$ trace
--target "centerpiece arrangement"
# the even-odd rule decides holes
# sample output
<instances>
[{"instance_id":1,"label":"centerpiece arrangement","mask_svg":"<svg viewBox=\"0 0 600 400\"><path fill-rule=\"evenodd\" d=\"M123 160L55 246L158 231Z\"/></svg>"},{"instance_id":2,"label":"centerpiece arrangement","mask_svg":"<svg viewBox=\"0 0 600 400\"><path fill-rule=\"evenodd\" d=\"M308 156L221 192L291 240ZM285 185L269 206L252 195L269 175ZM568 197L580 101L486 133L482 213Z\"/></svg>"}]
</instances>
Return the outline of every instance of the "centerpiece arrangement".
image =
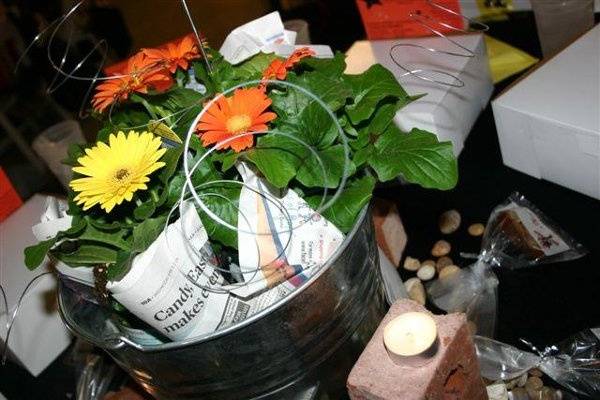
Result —
<instances>
[{"instance_id":1,"label":"centerpiece arrangement","mask_svg":"<svg viewBox=\"0 0 600 400\"><path fill-rule=\"evenodd\" d=\"M26 266L32 270L39 266L47 254L70 267L94 269L96 289L107 299L106 283L126 279L136 259L153 245L167 226L177 218L176 207L189 179L213 216L197 207L197 214L209 240L213 267L220 272L218 280L224 285L245 281L231 267L238 264L239 232L225 225L239 226L240 196L244 186L230 183L246 181L240 171L244 165L252 176L282 197L292 193L313 211L334 198L320 215L344 235L352 228L358 215L368 202L377 183L399 178L428 188L451 189L457 182L457 165L450 142L439 142L434 134L417 129L402 133L392 121L398 110L419 97L407 94L392 74L379 64L358 75L345 75L344 55L340 53L329 59L316 58L311 48L297 48L287 59L274 54L260 53L236 65L227 62L221 55L191 34L158 48L140 50L96 86L92 104L94 113L103 123L93 144L71 147L66 163L74 167L67 212L71 219L70 227L25 250ZM188 177L182 165L186 157L190 165L197 164ZM295 274L285 272L284 280ZM187 138L189 151L184 153Z\"/></svg>"}]
</instances>

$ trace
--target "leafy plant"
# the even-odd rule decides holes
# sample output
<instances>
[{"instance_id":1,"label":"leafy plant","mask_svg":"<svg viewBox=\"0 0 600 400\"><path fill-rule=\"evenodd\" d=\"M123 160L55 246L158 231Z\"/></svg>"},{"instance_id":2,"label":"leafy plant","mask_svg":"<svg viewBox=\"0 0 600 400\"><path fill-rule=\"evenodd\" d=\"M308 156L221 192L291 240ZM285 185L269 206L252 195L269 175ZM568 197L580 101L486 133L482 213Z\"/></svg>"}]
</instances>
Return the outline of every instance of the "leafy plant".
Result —
<instances>
[{"instance_id":1,"label":"leafy plant","mask_svg":"<svg viewBox=\"0 0 600 400\"><path fill-rule=\"evenodd\" d=\"M284 83L266 85L266 93L272 102L271 108L278 116L270 124L270 133L256 135L254 146L238 153L231 150L214 151L198 165L190 179L212 212L232 225L236 225L240 186L213 182L240 178L233 167L238 160L252 164L266 180L276 188L296 190L314 209L324 202L329 202L342 182L346 182L335 202L322 214L345 233L351 229L359 212L369 201L377 181L388 181L399 177L427 188L450 189L457 183L457 165L450 142L439 142L434 134L419 129L403 132L392 122L397 111L416 99L407 94L390 72L379 64L358 75L346 75L343 54L337 53L333 59L305 58L288 71ZM261 79L265 70L276 60L284 61L273 54L259 54L238 65L231 65L216 52L209 50L213 71L209 73L203 61L197 60L190 64L188 71L177 70L172 88L165 92L133 93L127 103L117 106L98 133L97 140L106 143L110 134L120 130L147 130L163 137L163 145L170 147L160 160L166 165L154 174L145 191L136 192L132 202L120 204L110 215L95 207L85 211L73 201L73 193L69 200L69 214L73 216L72 227L49 240L43 241L25 250L26 266L35 269L47 253L72 266L109 265L109 279L122 275L133 257L146 249L160 234L186 183L181 161L185 156L193 166L207 152L196 135L190 138L190 152L183 155L183 143L204 103L217 94L246 81ZM237 233L217 224L199 209L199 214L211 240L227 248L237 248ZM73 145L65 162L75 167L86 149ZM203 86L203 91L189 89L190 83ZM305 94L302 89L309 91L319 100Z\"/></svg>"}]
</instances>

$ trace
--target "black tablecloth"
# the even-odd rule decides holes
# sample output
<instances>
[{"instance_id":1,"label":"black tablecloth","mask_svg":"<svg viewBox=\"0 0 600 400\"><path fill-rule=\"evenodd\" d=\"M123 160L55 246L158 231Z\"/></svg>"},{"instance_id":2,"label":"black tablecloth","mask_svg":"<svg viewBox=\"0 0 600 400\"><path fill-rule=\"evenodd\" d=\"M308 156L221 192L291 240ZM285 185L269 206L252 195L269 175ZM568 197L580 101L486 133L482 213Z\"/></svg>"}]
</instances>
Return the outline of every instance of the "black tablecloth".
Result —
<instances>
[{"instance_id":1,"label":"black tablecloth","mask_svg":"<svg viewBox=\"0 0 600 400\"><path fill-rule=\"evenodd\" d=\"M453 190L445 192L425 190L415 186L401 186L377 191L379 196L392 199L398 203L409 238L406 254L424 259L429 252L432 244L441 237L437 227L439 213L452 208L459 210L466 224L473 222L485 222L492 208L514 191L519 191L588 248L590 252L586 257L575 261L539 266L516 271L499 271L499 300L498 339L511 344L519 345L519 338L526 338L540 347L552 344L581 329L600 325L599 291L600 281L600 201L548 182L536 179L506 167L502 163L491 106L487 106L469 136L459 160L460 178L458 186ZM62 399L73 398L77 368L70 364L67 351L36 379L12 363L0 368L0 390L9 400ZM532 13L514 13L510 20L492 23L490 34L541 58ZM456 252L478 252L480 240L467 235L464 228L449 237L454 249L452 256L457 261L467 264L466 260L461 261ZM498 84L494 96L513 81L516 77Z\"/></svg>"}]
</instances>

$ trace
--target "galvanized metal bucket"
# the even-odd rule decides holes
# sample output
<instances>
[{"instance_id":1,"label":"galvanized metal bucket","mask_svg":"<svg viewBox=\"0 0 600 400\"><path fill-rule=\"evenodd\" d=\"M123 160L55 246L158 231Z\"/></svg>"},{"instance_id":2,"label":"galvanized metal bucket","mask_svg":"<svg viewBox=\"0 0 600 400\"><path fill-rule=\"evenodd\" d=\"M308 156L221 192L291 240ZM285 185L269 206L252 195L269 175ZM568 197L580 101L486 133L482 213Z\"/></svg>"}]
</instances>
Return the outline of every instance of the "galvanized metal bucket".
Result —
<instances>
[{"instance_id":1,"label":"galvanized metal bucket","mask_svg":"<svg viewBox=\"0 0 600 400\"><path fill-rule=\"evenodd\" d=\"M355 226L333 257L310 281L281 301L240 323L215 333L185 341L143 346L124 337L114 325L106 309L84 299L77 290L63 282L59 287L59 305L64 322L75 334L107 351L117 363L151 394L159 399L299 399L337 399L345 397L345 383L348 373L385 313L386 307L378 262L378 253L369 211L366 207L361 213Z\"/></svg>"}]
</instances>

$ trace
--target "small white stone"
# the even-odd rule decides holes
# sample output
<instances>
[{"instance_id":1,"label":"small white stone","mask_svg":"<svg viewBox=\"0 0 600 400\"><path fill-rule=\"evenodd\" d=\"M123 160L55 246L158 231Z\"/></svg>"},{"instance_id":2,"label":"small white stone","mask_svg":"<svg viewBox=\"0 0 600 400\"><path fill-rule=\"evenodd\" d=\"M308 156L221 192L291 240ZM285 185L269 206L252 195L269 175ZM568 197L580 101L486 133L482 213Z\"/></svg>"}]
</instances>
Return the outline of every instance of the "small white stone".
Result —
<instances>
[{"instance_id":1,"label":"small white stone","mask_svg":"<svg viewBox=\"0 0 600 400\"><path fill-rule=\"evenodd\" d=\"M404 269L408 270L409 271L416 271L421 267L421 263L418 259L407 256L405 260L403 265Z\"/></svg>"},{"instance_id":2,"label":"small white stone","mask_svg":"<svg viewBox=\"0 0 600 400\"><path fill-rule=\"evenodd\" d=\"M436 270L434 266L430 265L423 265L417 272L417 277L423 281L427 281L431 279L435 276Z\"/></svg>"},{"instance_id":3,"label":"small white stone","mask_svg":"<svg viewBox=\"0 0 600 400\"><path fill-rule=\"evenodd\" d=\"M419 278L409 278L404 284L407 291L410 299L420 304L420 305L424 305L426 300L425 289Z\"/></svg>"}]
</instances>

